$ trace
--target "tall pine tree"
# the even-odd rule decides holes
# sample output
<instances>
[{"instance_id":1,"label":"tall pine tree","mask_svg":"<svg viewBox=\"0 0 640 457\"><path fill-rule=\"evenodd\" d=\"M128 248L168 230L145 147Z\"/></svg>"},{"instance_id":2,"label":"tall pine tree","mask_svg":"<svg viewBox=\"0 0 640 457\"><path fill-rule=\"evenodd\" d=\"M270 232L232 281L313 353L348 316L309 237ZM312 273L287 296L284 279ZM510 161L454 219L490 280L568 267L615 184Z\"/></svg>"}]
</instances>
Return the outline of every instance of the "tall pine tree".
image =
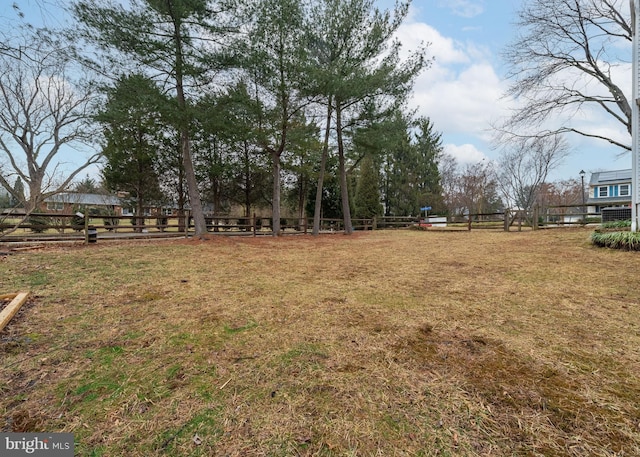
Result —
<instances>
[{"instance_id":1,"label":"tall pine tree","mask_svg":"<svg viewBox=\"0 0 640 457\"><path fill-rule=\"evenodd\" d=\"M370 155L366 155L360 163L360 173L358 177L354 201L355 211L355 218L367 219L382 215L382 206L380 200L380 174L376 167L373 159Z\"/></svg>"},{"instance_id":2,"label":"tall pine tree","mask_svg":"<svg viewBox=\"0 0 640 457\"><path fill-rule=\"evenodd\" d=\"M375 8L374 0L322 0L322 4L314 16L322 19L315 21L309 40L319 58L311 79L312 90L332 107L328 114L333 113L337 144L343 216L346 234L352 233L346 158L348 143L346 135L349 128L357 125L357 118L363 110L363 105L373 102L381 111L393 109L401 103L412 88L414 79L428 64L422 48L404 61L399 58L400 43L392 38L408 12L409 2L397 3L392 13Z\"/></svg>"},{"instance_id":3,"label":"tall pine tree","mask_svg":"<svg viewBox=\"0 0 640 457\"><path fill-rule=\"evenodd\" d=\"M190 125L192 121L191 100L196 97L187 88L201 86L211 72L220 69L224 61L221 55L222 44L234 28L236 13L229 1L212 2L207 0L130 0L126 9L121 3L104 0L81 0L74 4L74 12L82 27L80 31L83 38L102 51L102 70L108 75L115 68L125 69L134 67L164 83L163 89L174 97L175 102L171 122L180 133L180 147L184 176L187 184L189 199L197 236L202 236L207 230L192 158Z\"/></svg>"},{"instance_id":4,"label":"tall pine tree","mask_svg":"<svg viewBox=\"0 0 640 457\"><path fill-rule=\"evenodd\" d=\"M102 171L105 184L110 190L127 192L136 208L137 224L140 227L143 223L144 208L161 199L157 166L158 160L158 150L163 138L163 129L160 121L163 109L166 109L166 101L154 83L141 75L133 75L119 80L114 88L108 90L108 100L103 110L96 118L103 125L106 142L103 153L106 162Z\"/></svg>"}]
</instances>

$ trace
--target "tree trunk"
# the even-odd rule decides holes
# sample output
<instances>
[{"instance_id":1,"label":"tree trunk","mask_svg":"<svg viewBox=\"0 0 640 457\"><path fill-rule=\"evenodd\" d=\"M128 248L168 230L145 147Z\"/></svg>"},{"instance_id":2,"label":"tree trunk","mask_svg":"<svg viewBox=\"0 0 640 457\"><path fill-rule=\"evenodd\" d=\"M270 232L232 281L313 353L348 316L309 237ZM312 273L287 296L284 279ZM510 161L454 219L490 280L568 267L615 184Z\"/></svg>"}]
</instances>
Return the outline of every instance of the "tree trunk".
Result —
<instances>
[{"instance_id":1,"label":"tree trunk","mask_svg":"<svg viewBox=\"0 0 640 457\"><path fill-rule=\"evenodd\" d=\"M186 228L185 211L186 201L185 203L184 182L184 174L182 169L180 169L178 175L178 215L178 224L180 232L185 232Z\"/></svg>"},{"instance_id":2,"label":"tree trunk","mask_svg":"<svg viewBox=\"0 0 640 457\"><path fill-rule=\"evenodd\" d=\"M243 143L244 165L244 195L245 217L249 218L251 215L251 192L252 188L251 177L250 161L249 156L249 148L248 141L244 139Z\"/></svg>"},{"instance_id":3,"label":"tree trunk","mask_svg":"<svg viewBox=\"0 0 640 457\"><path fill-rule=\"evenodd\" d=\"M139 233L143 231L144 221L144 214L143 201L139 193L138 193L137 197L136 212L137 217L134 219L136 227L134 231ZM88 209L85 208L85 213L88 213ZM85 214L85 218L88 218L88 214Z\"/></svg>"},{"instance_id":4,"label":"tree trunk","mask_svg":"<svg viewBox=\"0 0 640 457\"><path fill-rule=\"evenodd\" d=\"M338 100L336 103L336 128L338 145L339 163L340 182L341 190L344 230L345 234L349 234L353 233L353 228L351 220L346 168L345 166L344 147L341 120L341 107Z\"/></svg>"},{"instance_id":5,"label":"tree trunk","mask_svg":"<svg viewBox=\"0 0 640 457\"><path fill-rule=\"evenodd\" d=\"M30 181L28 182L29 188L29 198L26 198L23 192L21 204L22 202L25 210L25 214L30 214L34 212L38 212L38 205L41 198L40 190L41 183Z\"/></svg>"},{"instance_id":6,"label":"tree trunk","mask_svg":"<svg viewBox=\"0 0 640 457\"><path fill-rule=\"evenodd\" d=\"M191 155L189 135L188 131L185 129L181 135L181 143L182 147L183 161L191 211L194 220L195 236L201 237L205 235L207 232L206 222L202 208L199 192Z\"/></svg>"},{"instance_id":7,"label":"tree trunk","mask_svg":"<svg viewBox=\"0 0 640 457\"><path fill-rule=\"evenodd\" d=\"M192 216L194 220L195 236L199 237L203 237L207 232L206 222L203 211L191 154L190 145L189 123L183 81L183 61L182 46L181 23L177 18L174 22L174 36L176 48L176 57L175 72L177 99L178 105L182 116L180 130L180 140L182 159L187 187Z\"/></svg>"},{"instance_id":8,"label":"tree trunk","mask_svg":"<svg viewBox=\"0 0 640 457\"><path fill-rule=\"evenodd\" d=\"M280 154L273 150L271 154L273 165L273 190L272 213L273 222L272 223L273 236L280 236L280 215L281 217L280 208L280 181L281 177L280 168L281 167L280 160Z\"/></svg>"},{"instance_id":9,"label":"tree trunk","mask_svg":"<svg viewBox=\"0 0 640 457\"><path fill-rule=\"evenodd\" d=\"M328 154L328 150L330 131L332 108L332 99L329 97L327 109L327 115L323 149L317 187L317 189L314 210L314 217L312 234L316 237L319 233L321 214L322 202L323 184L326 165Z\"/></svg>"},{"instance_id":10,"label":"tree trunk","mask_svg":"<svg viewBox=\"0 0 640 457\"><path fill-rule=\"evenodd\" d=\"M300 229L301 228L306 226L305 220L306 218L305 212L306 196L307 189L305 177L303 173L300 173L299 177L298 194L298 217Z\"/></svg>"}]
</instances>

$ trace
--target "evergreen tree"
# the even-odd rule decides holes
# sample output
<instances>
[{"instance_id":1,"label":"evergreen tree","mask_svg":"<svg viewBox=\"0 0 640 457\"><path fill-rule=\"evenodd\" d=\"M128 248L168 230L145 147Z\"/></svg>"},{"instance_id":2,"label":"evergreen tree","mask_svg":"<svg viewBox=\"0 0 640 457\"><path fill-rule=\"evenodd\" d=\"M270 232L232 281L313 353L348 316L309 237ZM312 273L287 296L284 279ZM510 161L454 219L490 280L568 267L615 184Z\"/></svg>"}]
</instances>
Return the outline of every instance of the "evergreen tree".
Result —
<instances>
[{"instance_id":1,"label":"evergreen tree","mask_svg":"<svg viewBox=\"0 0 640 457\"><path fill-rule=\"evenodd\" d=\"M396 107L411 89L414 79L427 63L424 58L424 50L419 51L403 63L399 57L400 43L391 39L408 13L409 3L397 3L393 14L375 9L373 0L323 0L322 5L314 16L322 18L312 30L310 41L315 51L321 58L316 59L317 66L311 77L310 91L330 102L334 118L338 153L342 208L346 233L352 233L346 157L348 144L345 136L348 126L356 126L358 114L362 112L362 105L374 101L380 112Z\"/></svg>"},{"instance_id":2,"label":"evergreen tree","mask_svg":"<svg viewBox=\"0 0 640 457\"><path fill-rule=\"evenodd\" d=\"M87 175L86 174L85 178L80 181L73 186L73 191L80 193L86 193L93 194L104 193L105 189L102 187L101 183L97 183L96 180Z\"/></svg>"},{"instance_id":3,"label":"evergreen tree","mask_svg":"<svg viewBox=\"0 0 640 457\"><path fill-rule=\"evenodd\" d=\"M422 206L431 206L433 212L445 212L439 165L442 153L441 134L434 131L434 127L429 118L419 118L414 120L398 111L393 118L377 126L376 131L379 136L385 131L385 140L378 146L383 149L383 182L385 209L386 215L418 215ZM376 137L369 133L367 137L370 142Z\"/></svg>"},{"instance_id":4,"label":"evergreen tree","mask_svg":"<svg viewBox=\"0 0 640 457\"><path fill-rule=\"evenodd\" d=\"M193 118L190 108L191 100L196 97L189 93L188 87L201 86L210 72L223 68L226 62L221 45L235 27L233 23L237 12L230 3L221 1L216 3L206 0L130 0L127 10L122 4L101 0L80 0L74 6L75 15L84 27L82 36L93 45L100 48L106 61L103 71L108 74L114 68L138 68L155 77L164 84L163 89L173 95L175 103L169 120L179 132L179 139L182 167L197 236L202 236L207 230L194 167L191 146L191 125Z\"/></svg>"},{"instance_id":5,"label":"evergreen tree","mask_svg":"<svg viewBox=\"0 0 640 457\"><path fill-rule=\"evenodd\" d=\"M338 178L338 168L337 155L327 155L327 159L325 164L326 170L326 177L324 180L324 184L321 190L321 202L318 223L320 218L331 219L343 219L340 195L340 188ZM314 199L317 194L317 182L310 182L309 197L307 201L307 212L311 213L315 211L316 203ZM320 164L316 163L313 171L314 175L319 173ZM314 223L314 231L315 229L315 221Z\"/></svg>"},{"instance_id":6,"label":"evergreen tree","mask_svg":"<svg viewBox=\"0 0 640 457\"><path fill-rule=\"evenodd\" d=\"M15 208L24 207L24 202L26 201L25 190L24 185L20 177L18 176L10 192L11 196L10 197L10 206Z\"/></svg>"},{"instance_id":7,"label":"evergreen tree","mask_svg":"<svg viewBox=\"0 0 640 457\"><path fill-rule=\"evenodd\" d=\"M0 209L5 209L11 207L11 197L10 193L5 190L4 188L0 187Z\"/></svg>"},{"instance_id":8,"label":"evergreen tree","mask_svg":"<svg viewBox=\"0 0 640 457\"><path fill-rule=\"evenodd\" d=\"M288 146L289 153L288 158L284 165L286 189L288 189L287 200L288 205L298 217L298 223L302 225L307 216L307 200L312 182L317 176L316 169L320 159L322 145L318 139L319 128L315 123L309 122L305 116L300 115L294 121L289 139Z\"/></svg>"},{"instance_id":9,"label":"evergreen tree","mask_svg":"<svg viewBox=\"0 0 640 457\"><path fill-rule=\"evenodd\" d=\"M96 118L103 124L106 143L103 152L106 162L102 172L107 187L112 190L128 192L136 206L137 217L142 218L145 206L160 199L161 195L157 170L155 164L159 162L157 153L163 134L160 120L165 99L153 82L140 75L121 78L113 89L108 91L108 100L104 109ZM143 225L140 219L136 225Z\"/></svg>"},{"instance_id":10,"label":"evergreen tree","mask_svg":"<svg viewBox=\"0 0 640 457\"><path fill-rule=\"evenodd\" d=\"M250 97L245 81L241 81L219 96L206 96L198 105L198 113L197 117L199 129L194 135L199 151L197 157L197 167L199 179L207 196L214 203L214 212L227 211L233 203L241 205L244 209L244 217L250 217L252 208L264 206L266 202L270 202L271 182L267 161L258 142L258 128L260 106Z\"/></svg>"},{"instance_id":11,"label":"evergreen tree","mask_svg":"<svg viewBox=\"0 0 640 457\"><path fill-rule=\"evenodd\" d=\"M414 135L415 163L413 170L414 187L411 193L414 207L410 214L419 214L419 208L423 206L431 206L434 213L444 213L446 209L444 203L439 166L443 150L441 133L435 131L435 127L429 118L420 118L414 122L416 131Z\"/></svg>"},{"instance_id":12,"label":"evergreen tree","mask_svg":"<svg viewBox=\"0 0 640 457\"><path fill-rule=\"evenodd\" d=\"M382 206L380 200L380 192L379 187L380 179L379 172L375 165L371 155L366 155L360 163L360 174L357 181L354 206L355 206L355 217L365 219L371 218L382 214Z\"/></svg>"},{"instance_id":13,"label":"evergreen tree","mask_svg":"<svg viewBox=\"0 0 640 457\"><path fill-rule=\"evenodd\" d=\"M289 147L291 132L305 105L305 100L301 97L300 89L303 79L303 70L306 53L303 42L300 38L303 34L303 4L297 0L262 0L258 6L256 23L251 35L250 54L247 63L247 68L256 85L256 101L265 108L261 113L258 124L259 132L258 139L263 151L271 158L273 188L272 199L273 234L278 237L280 230L282 175L282 157Z\"/></svg>"}]
</instances>

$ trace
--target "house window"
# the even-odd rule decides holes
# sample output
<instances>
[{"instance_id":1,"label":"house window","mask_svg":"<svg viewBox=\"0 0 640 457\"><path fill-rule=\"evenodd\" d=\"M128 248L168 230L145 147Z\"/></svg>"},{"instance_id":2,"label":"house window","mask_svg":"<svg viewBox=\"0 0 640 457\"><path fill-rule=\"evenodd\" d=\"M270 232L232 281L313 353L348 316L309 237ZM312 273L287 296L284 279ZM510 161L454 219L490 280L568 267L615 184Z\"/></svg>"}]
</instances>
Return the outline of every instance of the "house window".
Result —
<instances>
[{"instance_id":1,"label":"house window","mask_svg":"<svg viewBox=\"0 0 640 457\"><path fill-rule=\"evenodd\" d=\"M621 184L619 187L619 196L623 197L624 196L630 196L630 185L628 184Z\"/></svg>"},{"instance_id":2,"label":"house window","mask_svg":"<svg viewBox=\"0 0 640 457\"><path fill-rule=\"evenodd\" d=\"M133 210L130 208L123 208L122 211L122 215L125 216L129 216L134 214Z\"/></svg>"},{"instance_id":3,"label":"house window","mask_svg":"<svg viewBox=\"0 0 640 457\"><path fill-rule=\"evenodd\" d=\"M48 202L47 205L47 210L54 211L62 211L64 208L64 203L60 202Z\"/></svg>"},{"instance_id":4,"label":"house window","mask_svg":"<svg viewBox=\"0 0 640 457\"><path fill-rule=\"evenodd\" d=\"M600 186L602 187L599 187L598 197L607 197L608 195L608 187L604 186Z\"/></svg>"}]
</instances>

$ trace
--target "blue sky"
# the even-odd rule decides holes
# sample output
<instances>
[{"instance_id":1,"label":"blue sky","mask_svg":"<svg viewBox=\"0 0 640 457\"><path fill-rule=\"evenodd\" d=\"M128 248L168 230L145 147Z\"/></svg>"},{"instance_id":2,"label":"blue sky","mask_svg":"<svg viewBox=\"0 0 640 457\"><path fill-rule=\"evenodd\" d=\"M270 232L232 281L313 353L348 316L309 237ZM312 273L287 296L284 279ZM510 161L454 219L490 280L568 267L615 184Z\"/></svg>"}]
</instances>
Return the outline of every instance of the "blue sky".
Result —
<instances>
[{"instance_id":1,"label":"blue sky","mask_svg":"<svg viewBox=\"0 0 640 457\"><path fill-rule=\"evenodd\" d=\"M419 113L431 117L438 131L442 132L445 151L456 157L459 163L468 163L484 159L495 160L499 153L490 147L491 124L507 114L511 102L503 97L508 85L505 79L505 68L501 53L517 32L513 24L522 0L414 0L410 17L399 33L400 38L410 49L420 40L431 42L429 53L436 58L434 65L419 78L416 84L412 105L419 109ZM548 178L553 181L576 178L582 168L589 174L594 171L631 168L631 155L605 142L587 139L577 136L567 136L573 152ZM592 113L581 121L613 130L623 137L627 135L616 123ZM380 7L391 7L394 3L389 0L379 0ZM629 72L629 93L631 89L631 76ZM631 56L631 46L629 46L629 61Z\"/></svg>"},{"instance_id":2,"label":"blue sky","mask_svg":"<svg viewBox=\"0 0 640 457\"><path fill-rule=\"evenodd\" d=\"M418 78L411 104L422 115L429 116L442 134L445 150L463 164L486 160L495 160L499 154L490 146L491 124L507 114L507 108L511 102L503 97L508 85L504 78L506 72L500 55L506 44L513 38L515 31L513 24L518 9L524 0L413 0L409 17L398 34L408 50L418 45L421 41L430 42L429 55L435 58L435 63ZM553 180L576 178L582 168L588 173L596 171L627 168L631 168L631 155L605 142L570 135L569 140L573 153L548 179ZM27 16L27 20L37 24L44 17L54 27L60 10L55 6L67 0L16 0ZM583 121L604 128L616 129L623 137L627 134L607 118L594 115ZM0 19L14 18L16 14L10 1L0 2ZM392 8L395 0L376 0L381 8ZM629 92L632 79L629 73Z\"/></svg>"}]
</instances>

